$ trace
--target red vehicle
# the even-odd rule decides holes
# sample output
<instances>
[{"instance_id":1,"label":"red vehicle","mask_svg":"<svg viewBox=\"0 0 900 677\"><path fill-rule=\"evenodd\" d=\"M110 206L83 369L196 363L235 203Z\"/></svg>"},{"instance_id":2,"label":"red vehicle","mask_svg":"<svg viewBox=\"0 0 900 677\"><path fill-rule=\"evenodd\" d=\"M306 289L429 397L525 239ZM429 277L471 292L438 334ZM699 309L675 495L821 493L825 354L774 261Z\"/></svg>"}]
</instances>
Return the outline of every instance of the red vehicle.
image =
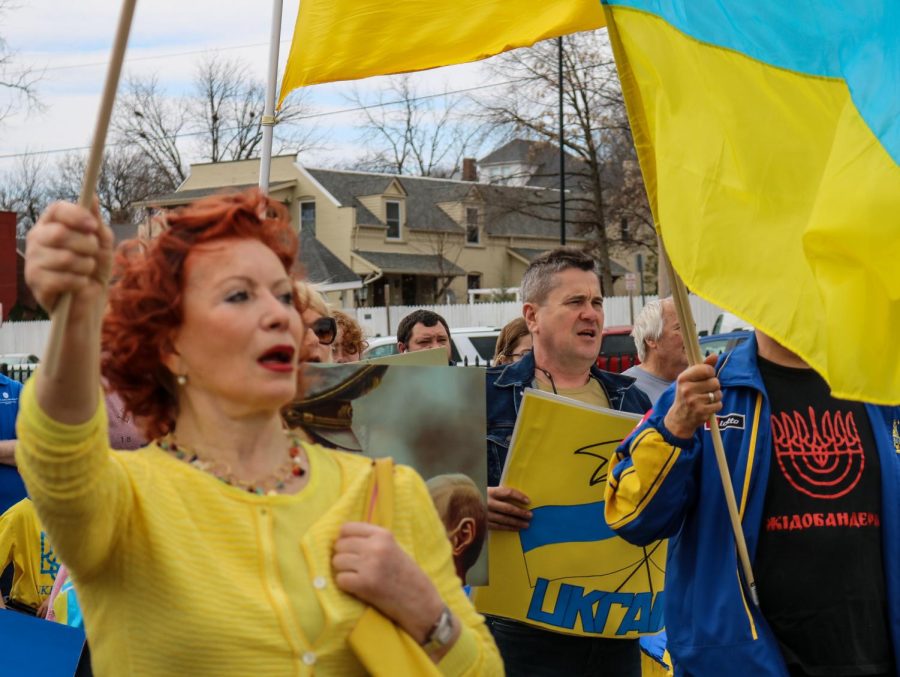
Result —
<instances>
[{"instance_id":1,"label":"red vehicle","mask_svg":"<svg viewBox=\"0 0 900 677\"><path fill-rule=\"evenodd\" d=\"M634 340L631 335L632 325L621 325L603 328L601 347L596 364L601 369L616 373L620 373L633 366L640 363Z\"/></svg>"}]
</instances>

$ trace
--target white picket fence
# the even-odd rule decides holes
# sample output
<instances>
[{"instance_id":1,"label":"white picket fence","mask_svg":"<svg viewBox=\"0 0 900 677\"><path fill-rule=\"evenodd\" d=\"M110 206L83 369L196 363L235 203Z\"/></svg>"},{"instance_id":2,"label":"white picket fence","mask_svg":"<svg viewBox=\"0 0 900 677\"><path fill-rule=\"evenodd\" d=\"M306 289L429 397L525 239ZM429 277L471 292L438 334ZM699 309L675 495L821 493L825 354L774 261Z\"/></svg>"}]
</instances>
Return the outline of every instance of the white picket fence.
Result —
<instances>
[{"instance_id":1,"label":"white picket fence","mask_svg":"<svg viewBox=\"0 0 900 677\"><path fill-rule=\"evenodd\" d=\"M481 326L500 327L521 314L521 303L511 302L407 307L403 306L359 308L347 312L354 314L368 337L394 335L400 320L415 309L423 307L441 314L452 328ZM0 328L0 354L13 353L30 353L42 358L49 333L50 322L46 321L30 322L5 322ZM609 297L604 300L605 326L632 324L628 297ZM722 312L718 307L696 296L691 296L690 300L698 330L710 330L718 314ZM633 314L637 315L642 307L640 296L632 298ZM646 296L645 301L654 300L656 296Z\"/></svg>"},{"instance_id":2,"label":"white picket fence","mask_svg":"<svg viewBox=\"0 0 900 677\"><path fill-rule=\"evenodd\" d=\"M367 336L393 336L401 319L413 311L422 308L432 310L442 316L451 327L500 327L522 314L522 304L513 301L502 303L474 303L436 306L392 306L388 308L366 308L344 309L348 314L354 315ZM639 295L630 299L626 296L612 296L602 300L606 327L624 324L632 324L632 317L637 315L644 306ZM698 330L710 331L716 319L722 310L708 301L692 295L690 300ZM644 304L654 300L656 296L644 296Z\"/></svg>"},{"instance_id":3,"label":"white picket fence","mask_svg":"<svg viewBox=\"0 0 900 677\"><path fill-rule=\"evenodd\" d=\"M398 324L403 317L416 309L425 308L436 312L445 318L451 328L483 326L500 327L522 314L522 304L518 302L504 302L425 306L401 306L366 308L344 311L354 314L368 337L394 335ZM640 296L632 297L629 310L629 296L604 298L605 326L632 324L632 312L635 317L643 306ZM698 330L710 330L722 309L692 294L690 300ZM645 296L644 302L655 300L657 296Z\"/></svg>"}]
</instances>

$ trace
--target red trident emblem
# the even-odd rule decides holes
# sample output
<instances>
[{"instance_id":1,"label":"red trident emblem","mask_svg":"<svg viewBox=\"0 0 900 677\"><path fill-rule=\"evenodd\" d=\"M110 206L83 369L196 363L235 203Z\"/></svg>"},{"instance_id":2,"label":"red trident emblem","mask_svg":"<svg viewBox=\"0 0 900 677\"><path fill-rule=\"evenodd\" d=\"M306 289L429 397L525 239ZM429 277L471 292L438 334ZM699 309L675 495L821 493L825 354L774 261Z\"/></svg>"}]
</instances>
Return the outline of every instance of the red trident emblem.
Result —
<instances>
[{"instance_id":1,"label":"red trident emblem","mask_svg":"<svg viewBox=\"0 0 900 677\"><path fill-rule=\"evenodd\" d=\"M779 466L785 478L795 489L814 498L835 499L845 495L856 486L864 470L865 459L857 428L852 413L826 411L817 423L815 410L810 406L807 418L797 411L771 416L771 424L775 453Z\"/></svg>"}]
</instances>

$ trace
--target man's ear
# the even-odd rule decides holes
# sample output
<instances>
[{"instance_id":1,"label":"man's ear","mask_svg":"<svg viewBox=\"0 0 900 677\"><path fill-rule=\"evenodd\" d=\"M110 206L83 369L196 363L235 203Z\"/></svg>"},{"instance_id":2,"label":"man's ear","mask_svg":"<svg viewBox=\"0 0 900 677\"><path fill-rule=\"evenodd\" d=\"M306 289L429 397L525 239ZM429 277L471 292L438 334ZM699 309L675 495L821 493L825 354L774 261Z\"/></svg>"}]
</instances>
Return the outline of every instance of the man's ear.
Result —
<instances>
[{"instance_id":1,"label":"man's ear","mask_svg":"<svg viewBox=\"0 0 900 677\"><path fill-rule=\"evenodd\" d=\"M523 304L523 317L529 330L529 333L534 333L537 324L536 317L536 313L538 306L533 303L527 302Z\"/></svg>"},{"instance_id":2,"label":"man's ear","mask_svg":"<svg viewBox=\"0 0 900 677\"><path fill-rule=\"evenodd\" d=\"M475 539L476 535L476 529L475 520L470 517L465 517L459 523L451 539L452 553L455 558L463 553L472 543Z\"/></svg>"},{"instance_id":3,"label":"man's ear","mask_svg":"<svg viewBox=\"0 0 900 677\"><path fill-rule=\"evenodd\" d=\"M398 341L397 345L399 353L403 353L407 352L408 348L406 344Z\"/></svg>"}]
</instances>

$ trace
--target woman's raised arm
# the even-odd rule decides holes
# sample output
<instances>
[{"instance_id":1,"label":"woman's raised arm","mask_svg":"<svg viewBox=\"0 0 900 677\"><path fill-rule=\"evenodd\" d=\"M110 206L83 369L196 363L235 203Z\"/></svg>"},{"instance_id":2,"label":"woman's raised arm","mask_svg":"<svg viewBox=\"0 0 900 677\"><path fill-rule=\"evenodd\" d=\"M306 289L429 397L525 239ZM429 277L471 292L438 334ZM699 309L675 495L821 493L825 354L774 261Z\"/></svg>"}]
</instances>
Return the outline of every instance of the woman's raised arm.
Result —
<instances>
[{"instance_id":1,"label":"woman's raised arm","mask_svg":"<svg viewBox=\"0 0 900 677\"><path fill-rule=\"evenodd\" d=\"M28 234L25 270L25 279L40 304L51 313L62 294L69 293L73 296L56 365L46 365L35 374L37 399L41 408L51 419L68 424L77 424L89 420L97 409L99 389L100 328L113 254L113 237L111 231L102 221L97 204L89 211L71 203L57 202L48 207Z\"/></svg>"}]
</instances>

